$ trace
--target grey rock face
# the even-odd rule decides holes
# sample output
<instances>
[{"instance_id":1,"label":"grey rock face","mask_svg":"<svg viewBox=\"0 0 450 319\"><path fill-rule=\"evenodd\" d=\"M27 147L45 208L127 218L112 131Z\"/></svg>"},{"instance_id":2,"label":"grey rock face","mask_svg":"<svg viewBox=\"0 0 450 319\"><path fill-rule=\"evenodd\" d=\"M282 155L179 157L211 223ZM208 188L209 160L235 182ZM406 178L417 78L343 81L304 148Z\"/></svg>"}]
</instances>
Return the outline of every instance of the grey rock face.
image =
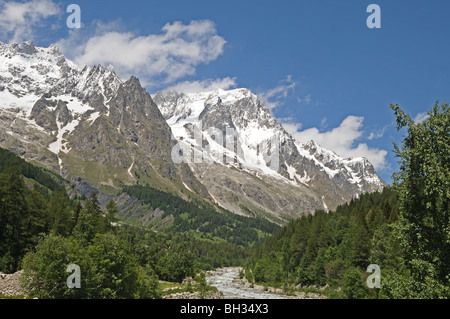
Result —
<instances>
[{"instance_id":1,"label":"grey rock face","mask_svg":"<svg viewBox=\"0 0 450 319\"><path fill-rule=\"evenodd\" d=\"M25 43L16 44L12 44L12 49L18 53L29 55L31 55L37 53L37 51L35 45L31 42L23 42Z\"/></svg>"},{"instance_id":2,"label":"grey rock face","mask_svg":"<svg viewBox=\"0 0 450 319\"><path fill-rule=\"evenodd\" d=\"M40 98L35 104L31 112L30 119L35 121L39 126L50 131L57 131L58 129L56 122L56 117L55 113L48 109L56 107L57 102L48 100L44 98Z\"/></svg>"},{"instance_id":3,"label":"grey rock face","mask_svg":"<svg viewBox=\"0 0 450 319\"><path fill-rule=\"evenodd\" d=\"M256 95L245 89L227 91L219 90L194 94L178 94L174 92L159 92L154 98L162 113L177 135L181 144L196 145L197 151L203 152L204 158L213 158L213 162L220 165L189 163L197 177L207 188L213 198L224 207L237 213L245 214L248 210L241 207L252 207L254 212L265 212L280 218L289 218L320 209L328 210L364 192L371 192L382 188L386 185L377 175L372 165L365 159L344 159L312 142L302 145L286 132ZM227 128L235 131L234 148L225 148L227 140ZM230 159L234 157L236 161L226 162L219 156L213 156L223 146ZM260 158L261 154L271 155L276 152L278 164L274 169L271 161ZM221 143L214 145L216 133L222 134ZM278 141L278 148L274 151L272 146ZM201 149L199 145L198 136L202 137ZM197 139L193 138L197 129L197 133Z\"/></svg>"}]
</instances>

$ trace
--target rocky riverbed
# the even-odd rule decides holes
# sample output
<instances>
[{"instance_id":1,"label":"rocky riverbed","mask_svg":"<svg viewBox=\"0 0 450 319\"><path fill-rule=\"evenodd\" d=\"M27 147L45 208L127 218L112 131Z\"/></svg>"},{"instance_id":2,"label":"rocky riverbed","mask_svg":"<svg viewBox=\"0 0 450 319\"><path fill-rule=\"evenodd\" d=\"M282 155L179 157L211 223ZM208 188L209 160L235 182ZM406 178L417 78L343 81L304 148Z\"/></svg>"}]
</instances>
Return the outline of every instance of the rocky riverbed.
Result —
<instances>
[{"instance_id":1,"label":"rocky riverbed","mask_svg":"<svg viewBox=\"0 0 450 319\"><path fill-rule=\"evenodd\" d=\"M20 286L20 282L19 279L22 273L22 271L20 271L13 274L4 274L0 272L0 295L13 297L16 296L23 296L24 294Z\"/></svg>"},{"instance_id":2,"label":"rocky riverbed","mask_svg":"<svg viewBox=\"0 0 450 319\"><path fill-rule=\"evenodd\" d=\"M327 297L314 293L295 292L291 295L284 295L282 289L270 288L259 285L251 285L245 278L241 279L239 277L239 273L242 269L238 267L230 267L226 268L223 268L207 272L207 281L209 285L217 288L222 295L224 299L324 299Z\"/></svg>"}]
</instances>

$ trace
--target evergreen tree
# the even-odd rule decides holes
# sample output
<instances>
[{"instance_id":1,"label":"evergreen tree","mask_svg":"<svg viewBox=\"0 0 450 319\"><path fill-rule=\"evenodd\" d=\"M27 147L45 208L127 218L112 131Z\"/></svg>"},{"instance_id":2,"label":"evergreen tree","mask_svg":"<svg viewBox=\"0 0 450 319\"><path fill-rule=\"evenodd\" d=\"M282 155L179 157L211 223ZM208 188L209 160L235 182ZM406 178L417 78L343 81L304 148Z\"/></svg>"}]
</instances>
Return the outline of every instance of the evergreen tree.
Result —
<instances>
[{"instance_id":1,"label":"evergreen tree","mask_svg":"<svg viewBox=\"0 0 450 319\"><path fill-rule=\"evenodd\" d=\"M116 203L114 200L110 200L107 205L106 207L107 211L106 216L106 222L108 226L109 227L110 227L114 224L117 223L119 214L120 213Z\"/></svg>"},{"instance_id":2,"label":"evergreen tree","mask_svg":"<svg viewBox=\"0 0 450 319\"><path fill-rule=\"evenodd\" d=\"M68 201L68 197L65 190L56 190L53 194L49 207L50 215L49 213L51 232L55 235L68 235L69 230L71 215Z\"/></svg>"},{"instance_id":3,"label":"evergreen tree","mask_svg":"<svg viewBox=\"0 0 450 319\"><path fill-rule=\"evenodd\" d=\"M105 219L102 215L102 211L97 197L97 193L94 192L90 194L88 201L86 200L85 206L79 213L78 219L76 224L73 230L73 235L77 238L85 242L86 244L92 242L92 241L97 233L103 233L106 228L106 224Z\"/></svg>"},{"instance_id":4,"label":"evergreen tree","mask_svg":"<svg viewBox=\"0 0 450 319\"><path fill-rule=\"evenodd\" d=\"M29 217L27 222L26 233L26 237L30 238L30 241L33 247L38 243L39 236L48 232L49 228L48 221L49 209L49 205L47 201L41 194L38 189L36 184L29 193L27 200L29 209Z\"/></svg>"},{"instance_id":5,"label":"evergreen tree","mask_svg":"<svg viewBox=\"0 0 450 319\"><path fill-rule=\"evenodd\" d=\"M0 175L0 257L8 253L13 260L13 264L10 269L17 270L20 258L24 255L25 248L29 241L26 232L28 224L29 212L26 197L27 190L22 178L17 167L7 167Z\"/></svg>"},{"instance_id":6,"label":"evergreen tree","mask_svg":"<svg viewBox=\"0 0 450 319\"><path fill-rule=\"evenodd\" d=\"M72 235L75 227L77 225L79 218L80 215L83 208L80 202L77 202L73 210L73 212L72 217L70 221L69 234Z\"/></svg>"}]
</instances>

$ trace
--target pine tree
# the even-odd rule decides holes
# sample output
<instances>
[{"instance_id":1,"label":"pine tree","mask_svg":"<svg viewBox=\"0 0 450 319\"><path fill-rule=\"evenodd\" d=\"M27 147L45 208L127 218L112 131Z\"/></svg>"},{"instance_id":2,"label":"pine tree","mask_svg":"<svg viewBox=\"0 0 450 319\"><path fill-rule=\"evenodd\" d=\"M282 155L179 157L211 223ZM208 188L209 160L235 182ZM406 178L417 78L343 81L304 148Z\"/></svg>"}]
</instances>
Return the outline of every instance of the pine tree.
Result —
<instances>
[{"instance_id":1,"label":"pine tree","mask_svg":"<svg viewBox=\"0 0 450 319\"><path fill-rule=\"evenodd\" d=\"M23 255L24 251L29 239L26 236L27 221L29 217L29 212L27 202L25 195L27 191L26 187L17 167L7 167L0 175L0 220L1 224L0 239L0 254L3 255L9 253L13 261L12 269L16 271L20 259Z\"/></svg>"},{"instance_id":2,"label":"pine tree","mask_svg":"<svg viewBox=\"0 0 450 319\"><path fill-rule=\"evenodd\" d=\"M88 201L86 200L85 206L79 213L76 224L73 230L73 235L77 238L84 241L86 243L90 243L94 238L97 233L104 233L106 226L105 218L102 215L102 211L97 197L97 193L94 192L90 194Z\"/></svg>"}]
</instances>

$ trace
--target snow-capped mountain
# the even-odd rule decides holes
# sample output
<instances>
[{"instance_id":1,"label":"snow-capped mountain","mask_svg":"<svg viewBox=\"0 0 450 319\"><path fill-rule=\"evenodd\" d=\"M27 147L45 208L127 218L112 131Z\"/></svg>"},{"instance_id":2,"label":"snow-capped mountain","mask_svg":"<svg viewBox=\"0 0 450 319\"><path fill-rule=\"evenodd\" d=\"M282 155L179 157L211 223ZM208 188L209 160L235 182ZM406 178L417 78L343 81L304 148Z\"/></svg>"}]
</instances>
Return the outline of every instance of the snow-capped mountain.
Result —
<instances>
[{"instance_id":1,"label":"snow-capped mountain","mask_svg":"<svg viewBox=\"0 0 450 319\"><path fill-rule=\"evenodd\" d=\"M296 141L273 116L270 111L258 97L247 89L222 90L218 89L211 92L179 94L175 92L160 92L153 97L182 147L185 162L190 164L196 175L205 185L217 202L231 210L238 210L235 204L228 201L224 195L228 192L235 194L239 188L242 193L246 193L240 181L241 188L223 178L223 183L218 182L221 178L216 174L214 183L207 183L216 170L223 174L222 167L257 177L262 181L283 185L282 190L288 185L297 190L299 198L306 194L311 197L295 207L277 207L293 214L295 209L306 210L312 206L326 210L333 208L338 204L364 192L371 192L383 188L385 184L376 173L372 165L364 158L343 159L333 152L323 148L313 141L303 144ZM216 163L214 170L210 170L211 162ZM254 204L262 204L256 196ZM248 181L248 177L239 180ZM203 162L209 163L208 167Z\"/></svg>"},{"instance_id":2,"label":"snow-capped mountain","mask_svg":"<svg viewBox=\"0 0 450 319\"><path fill-rule=\"evenodd\" d=\"M100 66L81 67L66 59L54 44L48 48L39 48L28 42L19 44L0 44L0 146L12 151L28 160L38 162L68 178L82 178L105 193L116 193L120 185L136 183L138 179L142 182L152 184L167 190L184 189L183 183L198 193L205 195L203 187L193 176L187 165L176 165L171 161L170 152L175 143L171 138L171 131L149 94L142 87L135 77L123 82L111 69Z\"/></svg>"},{"instance_id":3,"label":"snow-capped mountain","mask_svg":"<svg viewBox=\"0 0 450 319\"><path fill-rule=\"evenodd\" d=\"M369 162L364 158L344 159L312 142L301 145L287 133L257 96L247 89L223 90L192 94L181 94L174 92L160 92L152 98L134 77L123 82L110 67L96 66L79 66L65 58L55 45L42 49L27 42L19 44L0 44L0 146L14 152L28 160L39 163L71 180L83 179L106 194L114 194L125 184L141 183L178 194L187 199L192 194L212 201L234 213L252 216L261 216L280 223L316 209L331 209L362 193L378 190L385 186Z\"/></svg>"},{"instance_id":4,"label":"snow-capped mountain","mask_svg":"<svg viewBox=\"0 0 450 319\"><path fill-rule=\"evenodd\" d=\"M225 163L240 167L258 170L268 175L280 176L276 171L267 166L264 157L263 147L268 148L268 142L282 132L282 128L259 101L256 96L246 89L228 91L220 90L195 94L179 94L170 91L167 95L159 92L154 98L177 140L184 144L200 146L197 140L202 139L202 144L206 142L206 147L200 147L196 149L202 151L204 161L210 160L219 163L224 163L224 155L226 156ZM195 136L198 131L200 136Z\"/></svg>"},{"instance_id":5,"label":"snow-capped mountain","mask_svg":"<svg viewBox=\"0 0 450 319\"><path fill-rule=\"evenodd\" d=\"M84 113L90 108L87 104L100 94L103 98L105 104L117 90L121 82L112 69L98 66L92 67L80 67L65 58L56 45L45 48L35 47L31 41L19 44L0 44L0 97L3 108L16 106L22 109L29 116L35 103L46 93L47 100L54 96L67 103L69 109L79 114Z\"/></svg>"},{"instance_id":6,"label":"snow-capped mountain","mask_svg":"<svg viewBox=\"0 0 450 319\"><path fill-rule=\"evenodd\" d=\"M0 44L0 110L15 112L17 118L27 122L42 131L50 132L56 136L56 140L48 145L48 150L57 155L61 152L67 153L69 149L63 135L71 133L84 120L93 122L107 106L107 102L111 99L116 92L121 82L112 69L107 69L97 66L91 68L85 67L81 68L65 58L55 45L45 48L37 48L30 42L18 44ZM14 131L8 131L8 134L13 135Z\"/></svg>"}]
</instances>

